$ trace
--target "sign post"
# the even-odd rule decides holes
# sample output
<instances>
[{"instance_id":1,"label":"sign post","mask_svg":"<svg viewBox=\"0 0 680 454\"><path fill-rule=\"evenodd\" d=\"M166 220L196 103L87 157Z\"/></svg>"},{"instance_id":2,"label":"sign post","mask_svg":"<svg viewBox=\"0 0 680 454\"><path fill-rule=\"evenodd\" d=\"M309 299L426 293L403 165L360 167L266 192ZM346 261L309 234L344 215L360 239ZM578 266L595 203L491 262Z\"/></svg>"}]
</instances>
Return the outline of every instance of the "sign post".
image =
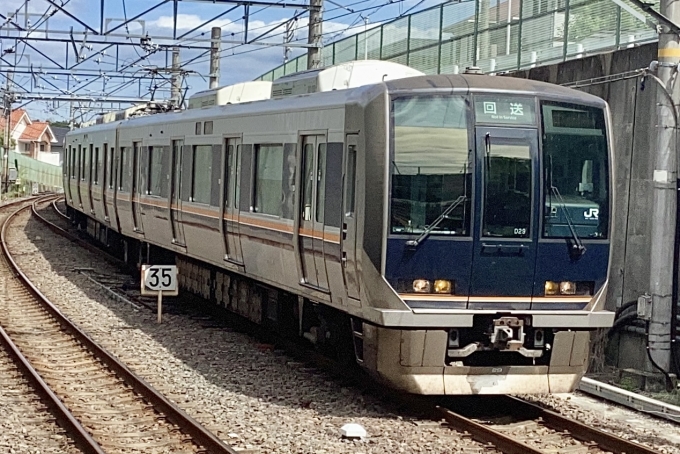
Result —
<instances>
[{"instance_id":1,"label":"sign post","mask_svg":"<svg viewBox=\"0 0 680 454\"><path fill-rule=\"evenodd\" d=\"M157 323L162 323L162 297L163 293L161 289L159 292L158 290L157 309Z\"/></svg>"},{"instance_id":2,"label":"sign post","mask_svg":"<svg viewBox=\"0 0 680 454\"><path fill-rule=\"evenodd\" d=\"M157 323L162 323L162 299L163 295L174 296L178 295L177 274L177 267L174 265L142 265L141 274L141 295L157 295Z\"/></svg>"}]
</instances>

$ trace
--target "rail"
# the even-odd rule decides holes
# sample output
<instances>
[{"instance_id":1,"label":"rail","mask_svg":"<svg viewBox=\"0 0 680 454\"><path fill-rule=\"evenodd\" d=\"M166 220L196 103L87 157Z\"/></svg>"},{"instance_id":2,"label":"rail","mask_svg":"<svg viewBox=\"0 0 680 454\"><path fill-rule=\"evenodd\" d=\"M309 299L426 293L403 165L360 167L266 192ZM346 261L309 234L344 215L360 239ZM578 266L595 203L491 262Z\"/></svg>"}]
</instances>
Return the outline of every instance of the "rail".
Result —
<instances>
[{"instance_id":1,"label":"rail","mask_svg":"<svg viewBox=\"0 0 680 454\"><path fill-rule=\"evenodd\" d=\"M507 409L507 413L519 419L526 419L582 442L589 446L596 444L601 450L615 453L638 454L655 454L657 451L637 443L589 426L522 399L510 396L498 396L493 406L488 407ZM476 421L472 418L440 406L436 408L442 417L455 429L469 433L472 438L480 442L493 444L496 448L505 453L509 454L532 453L537 454L546 452L535 446L531 446L511 435L506 434L484 423Z\"/></svg>"},{"instance_id":2,"label":"rail","mask_svg":"<svg viewBox=\"0 0 680 454\"><path fill-rule=\"evenodd\" d=\"M153 407L166 416L169 421L177 426L194 440L198 444L211 453L235 454L239 452L227 445L179 408L154 389L144 380L137 376L116 358L97 344L94 340L76 326L67 318L47 299L19 268L9 251L6 241L6 230L12 218L32 206L35 211L35 203L23 206L10 215L4 223L0 235L3 253L14 274L34 297L38 300L48 313L55 319L76 339L138 394L144 397Z\"/></svg>"}]
</instances>

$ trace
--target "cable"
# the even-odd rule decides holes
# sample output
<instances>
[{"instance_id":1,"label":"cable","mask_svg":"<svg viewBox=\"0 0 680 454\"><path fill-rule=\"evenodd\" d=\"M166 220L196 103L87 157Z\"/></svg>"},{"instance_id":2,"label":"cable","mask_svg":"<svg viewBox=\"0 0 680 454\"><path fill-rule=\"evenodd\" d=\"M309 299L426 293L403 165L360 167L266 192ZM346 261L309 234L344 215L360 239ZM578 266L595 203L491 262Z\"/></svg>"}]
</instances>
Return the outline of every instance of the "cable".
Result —
<instances>
[{"instance_id":1,"label":"cable","mask_svg":"<svg viewBox=\"0 0 680 454\"><path fill-rule=\"evenodd\" d=\"M210 52L208 50L202 54L187 61L182 62L182 66L186 66L190 64L196 64L210 61L210 59L198 60L200 58ZM353 13L345 13L331 18L325 19L321 22L328 22L340 18L366 11L375 7L370 7L359 10L357 10ZM265 49L265 48L254 49L235 53L220 57L223 58L240 55ZM220 51L221 54L245 45L245 44L241 43ZM380 8L389 4L394 4L403 2L407 0L393 0L386 4L377 8ZM283 32L268 36L271 38L279 36L283 36L286 32ZM398 17L397 15L388 20L390 20ZM293 42L300 41L301 40L296 40Z\"/></svg>"},{"instance_id":2,"label":"cable","mask_svg":"<svg viewBox=\"0 0 680 454\"><path fill-rule=\"evenodd\" d=\"M670 392L674 389L672 380L668 372L661 368L654 360L651 354L651 350L649 346L649 329L650 323L647 319L645 329L647 338L646 349L648 358L653 367L660 371L664 375L666 383L666 391Z\"/></svg>"},{"instance_id":3,"label":"cable","mask_svg":"<svg viewBox=\"0 0 680 454\"><path fill-rule=\"evenodd\" d=\"M208 32L206 31L190 37L183 38L177 42L179 43L184 42L196 42L198 37L204 36ZM348 7L353 6L359 4L365 3L365 0L359 0L359 1L346 5L346 7L338 7L327 10L324 12L328 13L342 9L348 9ZM248 30L253 31L260 30L271 26L271 24L268 24L257 27L251 28ZM234 23L237 21L232 21L219 25L221 27L229 25ZM266 7L252 13L251 15L257 14L267 8ZM232 36L240 33L231 33ZM224 32L221 36L225 36ZM280 1L276 3L282 3Z\"/></svg>"},{"instance_id":4,"label":"cable","mask_svg":"<svg viewBox=\"0 0 680 454\"><path fill-rule=\"evenodd\" d=\"M615 314L615 318L617 318L627 309L633 306L637 306L637 300L633 300L624 304L620 307L616 309Z\"/></svg>"}]
</instances>

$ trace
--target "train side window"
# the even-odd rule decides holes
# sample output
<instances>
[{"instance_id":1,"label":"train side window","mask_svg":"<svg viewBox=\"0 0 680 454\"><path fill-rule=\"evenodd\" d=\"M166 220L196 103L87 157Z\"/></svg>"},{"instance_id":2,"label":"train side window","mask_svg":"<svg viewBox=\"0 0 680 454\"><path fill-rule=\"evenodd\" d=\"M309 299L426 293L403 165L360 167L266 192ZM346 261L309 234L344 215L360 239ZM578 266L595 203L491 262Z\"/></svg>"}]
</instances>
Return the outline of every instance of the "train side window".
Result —
<instances>
[{"instance_id":1,"label":"train side window","mask_svg":"<svg viewBox=\"0 0 680 454\"><path fill-rule=\"evenodd\" d=\"M303 221L311 221L313 194L314 170L314 143L305 143L303 150L303 163L302 186L302 193L301 216Z\"/></svg>"},{"instance_id":2,"label":"train side window","mask_svg":"<svg viewBox=\"0 0 680 454\"><path fill-rule=\"evenodd\" d=\"M195 134L197 135L201 135L201 122L196 122L195 125Z\"/></svg>"},{"instance_id":3,"label":"train side window","mask_svg":"<svg viewBox=\"0 0 680 454\"><path fill-rule=\"evenodd\" d=\"M346 170L345 202L345 210L346 216L353 216L355 211L355 196L356 174L356 145L349 145L348 149Z\"/></svg>"},{"instance_id":4,"label":"train side window","mask_svg":"<svg viewBox=\"0 0 680 454\"><path fill-rule=\"evenodd\" d=\"M212 145L198 145L194 146L193 161L192 196L191 201L198 203L210 204L211 188L212 162Z\"/></svg>"},{"instance_id":5,"label":"train side window","mask_svg":"<svg viewBox=\"0 0 680 454\"><path fill-rule=\"evenodd\" d=\"M89 178L89 172L88 172L90 164L92 153L93 145L91 144L87 147L83 149L81 165L81 181L84 181Z\"/></svg>"},{"instance_id":6,"label":"train side window","mask_svg":"<svg viewBox=\"0 0 680 454\"><path fill-rule=\"evenodd\" d=\"M125 190L126 181L125 177L127 168L127 164L126 162L128 153L126 147L121 147L120 149L119 174L119 185L118 189L121 191Z\"/></svg>"},{"instance_id":7,"label":"train side window","mask_svg":"<svg viewBox=\"0 0 680 454\"><path fill-rule=\"evenodd\" d=\"M316 209L316 221L320 223L324 223L325 193L326 167L326 159L327 143L320 143L318 146L318 155L317 174L316 178L317 186Z\"/></svg>"},{"instance_id":8,"label":"train side window","mask_svg":"<svg viewBox=\"0 0 680 454\"><path fill-rule=\"evenodd\" d=\"M102 168L102 187L106 187L108 183L107 179L108 173L107 175L108 157L109 153L108 144L104 143L103 145Z\"/></svg>"},{"instance_id":9,"label":"train side window","mask_svg":"<svg viewBox=\"0 0 680 454\"><path fill-rule=\"evenodd\" d=\"M70 168L72 149L73 148L69 145L66 149L66 153L63 159L63 166L64 176L70 178L71 173Z\"/></svg>"},{"instance_id":10,"label":"train side window","mask_svg":"<svg viewBox=\"0 0 680 454\"><path fill-rule=\"evenodd\" d=\"M282 214L282 190L283 168L283 144L269 145L257 145L255 155L255 180L253 185L255 194L254 198L255 202L254 210L258 213L266 214L280 217Z\"/></svg>"},{"instance_id":11,"label":"train side window","mask_svg":"<svg viewBox=\"0 0 680 454\"><path fill-rule=\"evenodd\" d=\"M114 177L114 148L111 148L111 152L109 153L108 160L108 188L113 189L115 184Z\"/></svg>"},{"instance_id":12,"label":"train side window","mask_svg":"<svg viewBox=\"0 0 680 454\"><path fill-rule=\"evenodd\" d=\"M234 202L234 208L239 210L240 194L240 160L242 145L236 145L236 152L233 163L234 167L233 179L234 185L233 183L234 194L233 198Z\"/></svg>"},{"instance_id":13,"label":"train side window","mask_svg":"<svg viewBox=\"0 0 680 454\"><path fill-rule=\"evenodd\" d=\"M204 134L207 135L214 133L213 132L213 121L205 121L204 124Z\"/></svg>"},{"instance_id":14,"label":"train side window","mask_svg":"<svg viewBox=\"0 0 680 454\"><path fill-rule=\"evenodd\" d=\"M234 151L235 148L233 144L228 144L226 147L226 152L227 168L226 172L225 179L223 183L227 189L225 193L224 203L226 208L230 207L231 203L231 197L233 197L232 190L232 185L234 181L233 176L235 169L235 158ZM229 142L226 139L225 142Z\"/></svg>"},{"instance_id":15,"label":"train side window","mask_svg":"<svg viewBox=\"0 0 680 454\"><path fill-rule=\"evenodd\" d=\"M169 198L170 175L169 177L172 155L170 146L164 146L162 147L158 147L159 150L162 150L159 159L158 164L160 167L159 185L159 195L164 198Z\"/></svg>"},{"instance_id":16,"label":"train side window","mask_svg":"<svg viewBox=\"0 0 680 454\"><path fill-rule=\"evenodd\" d=\"M151 147L150 145L148 155L149 163L147 179L148 183L147 189L147 193L153 195L161 196L162 177L163 179L162 170L163 147Z\"/></svg>"},{"instance_id":17,"label":"train side window","mask_svg":"<svg viewBox=\"0 0 680 454\"><path fill-rule=\"evenodd\" d=\"M85 167L85 178L88 182L92 183L94 161L93 163L94 149L94 145L90 144L86 158Z\"/></svg>"},{"instance_id":18,"label":"train side window","mask_svg":"<svg viewBox=\"0 0 680 454\"><path fill-rule=\"evenodd\" d=\"M92 164L93 175L92 180L93 178L93 184L98 185L99 183L99 147L95 147L94 150L94 154Z\"/></svg>"},{"instance_id":19,"label":"train side window","mask_svg":"<svg viewBox=\"0 0 680 454\"><path fill-rule=\"evenodd\" d=\"M74 152L72 156L71 177L76 180L78 169L81 150L81 145L78 145L77 152L76 152L74 148Z\"/></svg>"}]
</instances>

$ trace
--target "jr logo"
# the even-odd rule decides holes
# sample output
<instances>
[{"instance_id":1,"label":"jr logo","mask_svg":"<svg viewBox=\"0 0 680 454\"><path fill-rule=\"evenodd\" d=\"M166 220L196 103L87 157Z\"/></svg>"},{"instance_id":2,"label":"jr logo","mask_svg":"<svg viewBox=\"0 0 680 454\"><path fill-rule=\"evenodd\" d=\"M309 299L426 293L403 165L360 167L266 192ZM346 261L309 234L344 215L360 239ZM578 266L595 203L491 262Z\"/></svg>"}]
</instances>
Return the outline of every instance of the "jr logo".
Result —
<instances>
[{"instance_id":1,"label":"jr logo","mask_svg":"<svg viewBox=\"0 0 680 454\"><path fill-rule=\"evenodd\" d=\"M583 214L585 219L592 219L597 220L599 215L599 209L595 208L591 208L587 211L583 211L585 212Z\"/></svg>"}]
</instances>

